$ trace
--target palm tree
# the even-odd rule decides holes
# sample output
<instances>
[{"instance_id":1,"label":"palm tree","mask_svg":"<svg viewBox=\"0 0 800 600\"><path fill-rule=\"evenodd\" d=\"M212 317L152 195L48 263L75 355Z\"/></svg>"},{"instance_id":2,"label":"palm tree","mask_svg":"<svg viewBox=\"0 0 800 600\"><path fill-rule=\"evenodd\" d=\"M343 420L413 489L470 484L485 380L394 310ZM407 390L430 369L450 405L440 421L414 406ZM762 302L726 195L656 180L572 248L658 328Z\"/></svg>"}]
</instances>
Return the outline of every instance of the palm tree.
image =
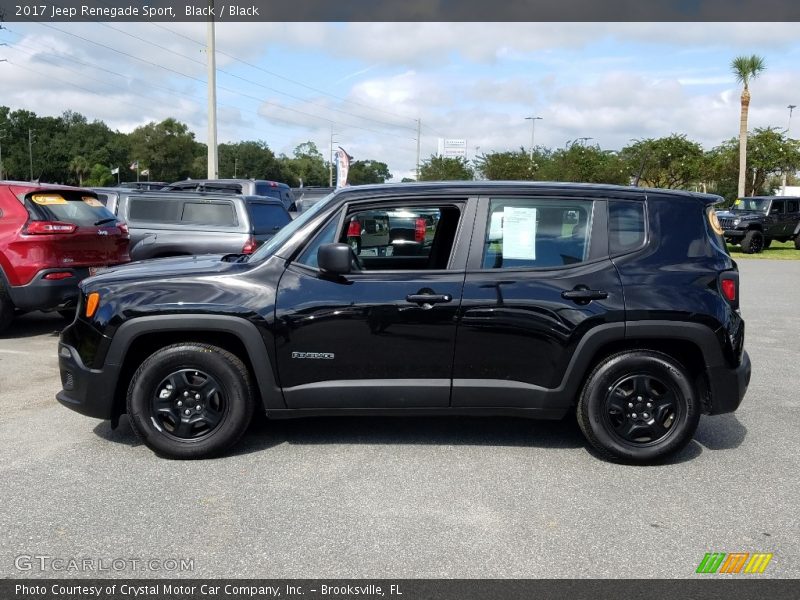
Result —
<instances>
[{"instance_id":1,"label":"palm tree","mask_svg":"<svg viewBox=\"0 0 800 600\"><path fill-rule=\"evenodd\" d=\"M766 68L764 59L756 55L748 56L738 56L731 62L731 68L738 82L743 83L743 90L741 96L740 128L739 137L739 165L738 196L741 197L745 195L747 145L747 123L750 99L749 82L754 79Z\"/></svg>"},{"instance_id":2,"label":"palm tree","mask_svg":"<svg viewBox=\"0 0 800 600\"><path fill-rule=\"evenodd\" d=\"M89 173L91 168L87 159L82 156L75 156L70 164L70 170L75 173L78 179L79 186L83 187L83 178Z\"/></svg>"}]
</instances>

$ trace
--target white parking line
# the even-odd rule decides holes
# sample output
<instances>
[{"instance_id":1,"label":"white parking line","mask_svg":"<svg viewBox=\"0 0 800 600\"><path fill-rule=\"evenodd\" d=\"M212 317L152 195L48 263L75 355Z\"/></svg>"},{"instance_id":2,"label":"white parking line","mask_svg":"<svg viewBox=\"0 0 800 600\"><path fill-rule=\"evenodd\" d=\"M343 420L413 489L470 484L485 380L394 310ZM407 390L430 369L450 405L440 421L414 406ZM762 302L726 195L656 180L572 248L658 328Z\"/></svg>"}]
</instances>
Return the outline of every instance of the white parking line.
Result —
<instances>
[{"instance_id":1,"label":"white parking line","mask_svg":"<svg viewBox=\"0 0 800 600\"><path fill-rule=\"evenodd\" d=\"M14 350L6 349L0 349L0 353L13 354L24 355L31 354L31 352L25 351Z\"/></svg>"}]
</instances>

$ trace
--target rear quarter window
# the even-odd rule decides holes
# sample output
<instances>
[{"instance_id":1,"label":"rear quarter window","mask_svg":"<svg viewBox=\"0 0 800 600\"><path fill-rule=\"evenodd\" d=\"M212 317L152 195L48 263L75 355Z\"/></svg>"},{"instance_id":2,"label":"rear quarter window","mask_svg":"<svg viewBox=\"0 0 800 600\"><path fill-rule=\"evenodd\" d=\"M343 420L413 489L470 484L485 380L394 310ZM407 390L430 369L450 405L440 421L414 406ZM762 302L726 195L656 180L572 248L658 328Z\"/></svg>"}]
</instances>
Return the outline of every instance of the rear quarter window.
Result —
<instances>
[{"instance_id":1,"label":"rear quarter window","mask_svg":"<svg viewBox=\"0 0 800 600\"><path fill-rule=\"evenodd\" d=\"M611 255L621 254L635 250L643 245L645 238L645 214L643 202L621 201L611 200L608 205L609 209L608 223L609 235L609 250Z\"/></svg>"},{"instance_id":2,"label":"rear quarter window","mask_svg":"<svg viewBox=\"0 0 800 600\"><path fill-rule=\"evenodd\" d=\"M249 208L252 229L255 234L273 234L291 221L291 218L282 206L272 204L256 203L250 203Z\"/></svg>"}]
</instances>

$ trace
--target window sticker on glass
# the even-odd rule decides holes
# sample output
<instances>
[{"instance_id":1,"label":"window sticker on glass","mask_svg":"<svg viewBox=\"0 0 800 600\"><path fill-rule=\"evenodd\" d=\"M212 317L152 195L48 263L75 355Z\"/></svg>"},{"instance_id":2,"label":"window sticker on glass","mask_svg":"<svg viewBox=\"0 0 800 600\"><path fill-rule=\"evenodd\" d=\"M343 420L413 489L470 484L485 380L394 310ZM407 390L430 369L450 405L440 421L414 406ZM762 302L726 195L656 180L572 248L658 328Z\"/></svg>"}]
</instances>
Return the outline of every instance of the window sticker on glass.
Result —
<instances>
[{"instance_id":1,"label":"window sticker on glass","mask_svg":"<svg viewBox=\"0 0 800 600\"><path fill-rule=\"evenodd\" d=\"M536 244L537 208L508 207L504 208L502 221L503 241L502 255L504 259L536 260Z\"/></svg>"},{"instance_id":2,"label":"window sticker on glass","mask_svg":"<svg viewBox=\"0 0 800 600\"><path fill-rule=\"evenodd\" d=\"M34 202L40 205L48 205L67 204L67 200L60 195L56 194L34 194L31 198Z\"/></svg>"},{"instance_id":3,"label":"window sticker on glass","mask_svg":"<svg viewBox=\"0 0 800 600\"><path fill-rule=\"evenodd\" d=\"M90 206L95 207L104 207L104 205L97 199L93 197L87 196L83 196L82 198L83 202Z\"/></svg>"}]
</instances>

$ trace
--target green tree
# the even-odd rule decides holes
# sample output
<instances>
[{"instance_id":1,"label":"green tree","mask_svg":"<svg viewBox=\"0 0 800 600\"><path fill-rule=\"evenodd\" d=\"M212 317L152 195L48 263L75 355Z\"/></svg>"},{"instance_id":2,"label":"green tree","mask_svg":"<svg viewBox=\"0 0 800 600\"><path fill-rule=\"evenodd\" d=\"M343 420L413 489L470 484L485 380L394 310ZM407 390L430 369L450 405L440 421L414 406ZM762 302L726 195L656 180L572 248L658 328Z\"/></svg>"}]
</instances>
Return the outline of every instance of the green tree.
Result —
<instances>
[{"instance_id":1,"label":"green tree","mask_svg":"<svg viewBox=\"0 0 800 600\"><path fill-rule=\"evenodd\" d=\"M299 185L300 181L306 186L327 186L329 182L329 169L321 154L313 142L309 141L299 145L294 149L293 157L282 156L280 160L285 167L286 172L291 175L291 185Z\"/></svg>"},{"instance_id":2,"label":"green tree","mask_svg":"<svg viewBox=\"0 0 800 600\"><path fill-rule=\"evenodd\" d=\"M748 154L750 167L746 179L745 195L768 195L775 192L774 178L784 170L792 172L800 169L800 141L787 138L779 128L757 128L750 137ZM730 202L739 196L736 183L738 172L738 139L732 138L706 153L705 168L705 177L709 182L709 190L725 197Z\"/></svg>"},{"instance_id":3,"label":"green tree","mask_svg":"<svg viewBox=\"0 0 800 600\"><path fill-rule=\"evenodd\" d=\"M703 149L698 143L688 140L685 135L673 134L663 138L639 140L621 151L620 157L627 165L628 174L633 177L640 176L640 185L652 187L674 189L688 189L692 183L698 182L702 179Z\"/></svg>"},{"instance_id":4,"label":"green tree","mask_svg":"<svg viewBox=\"0 0 800 600\"><path fill-rule=\"evenodd\" d=\"M392 177L387 164L382 162L370 160L354 161L351 163L348 175L348 183L352 185L383 183Z\"/></svg>"},{"instance_id":5,"label":"green tree","mask_svg":"<svg viewBox=\"0 0 800 600\"><path fill-rule=\"evenodd\" d=\"M475 177L473 170L466 159L462 158L449 158L432 155L429 159L424 161L420 168L419 181L444 181L471 180Z\"/></svg>"},{"instance_id":6,"label":"green tree","mask_svg":"<svg viewBox=\"0 0 800 600\"><path fill-rule=\"evenodd\" d=\"M764 59L756 55L748 56L737 56L731 63L731 68L738 82L743 84L743 89L741 95L740 127L739 132L739 159L738 196L745 196L745 184L747 165L747 126L749 106L751 98L749 87L750 81L756 78L766 67Z\"/></svg>"},{"instance_id":7,"label":"green tree","mask_svg":"<svg viewBox=\"0 0 800 600\"><path fill-rule=\"evenodd\" d=\"M168 118L157 124L153 122L137 128L129 135L131 152L130 162L139 161L141 165L147 165L150 170L150 178L155 180L174 181L184 179L194 174L195 158L205 153L205 145L196 142L193 133L188 130L188 126L172 118Z\"/></svg>"},{"instance_id":8,"label":"green tree","mask_svg":"<svg viewBox=\"0 0 800 600\"><path fill-rule=\"evenodd\" d=\"M531 160L530 154L521 148L517 151L512 151L485 153L476 159L477 170L483 178L490 180L535 180L537 172L550 160L549 151L540 147L536 149Z\"/></svg>"},{"instance_id":9,"label":"green tree","mask_svg":"<svg viewBox=\"0 0 800 600\"><path fill-rule=\"evenodd\" d=\"M219 172L221 177L228 178L247 178L283 181L287 178L287 169L278 159L265 141L244 141L230 144L220 144L218 148L219 156Z\"/></svg>"},{"instance_id":10,"label":"green tree","mask_svg":"<svg viewBox=\"0 0 800 600\"><path fill-rule=\"evenodd\" d=\"M70 170L77 178L78 185L82 187L84 177L89 174L91 167L89 162L84 156L75 156L70 162Z\"/></svg>"},{"instance_id":11,"label":"green tree","mask_svg":"<svg viewBox=\"0 0 800 600\"><path fill-rule=\"evenodd\" d=\"M86 181L85 185L89 187L103 187L112 185L115 181L115 176L111 174L110 169L104 165L100 164L95 164L92 168Z\"/></svg>"},{"instance_id":12,"label":"green tree","mask_svg":"<svg viewBox=\"0 0 800 600\"><path fill-rule=\"evenodd\" d=\"M627 166L616 152L610 151L603 151L598 145L587 146L574 142L566 148L554 151L549 159L537 173L537 179L553 181L601 183L625 185L630 183L630 179Z\"/></svg>"}]
</instances>

